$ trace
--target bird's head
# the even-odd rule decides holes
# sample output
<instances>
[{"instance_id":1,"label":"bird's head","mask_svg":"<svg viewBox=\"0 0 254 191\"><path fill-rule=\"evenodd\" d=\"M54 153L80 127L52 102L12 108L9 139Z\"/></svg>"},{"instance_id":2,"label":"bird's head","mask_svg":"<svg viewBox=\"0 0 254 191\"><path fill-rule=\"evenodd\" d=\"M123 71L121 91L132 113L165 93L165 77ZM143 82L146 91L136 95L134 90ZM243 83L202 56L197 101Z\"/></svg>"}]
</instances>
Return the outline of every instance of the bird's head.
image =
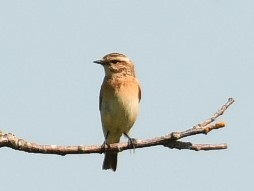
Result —
<instances>
[{"instance_id":1,"label":"bird's head","mask_svg":"<svg viewBox=\"0 0 254 191\"><path fill-rule=\"evenodd\" d=\"M101 60L97 60L93 62L103 66L105 71L105 75L108 77L117 76L135 76L134 66L130 59L124 55L120 53L112 53L105 55Z\"/></svg>"}]
</instances>

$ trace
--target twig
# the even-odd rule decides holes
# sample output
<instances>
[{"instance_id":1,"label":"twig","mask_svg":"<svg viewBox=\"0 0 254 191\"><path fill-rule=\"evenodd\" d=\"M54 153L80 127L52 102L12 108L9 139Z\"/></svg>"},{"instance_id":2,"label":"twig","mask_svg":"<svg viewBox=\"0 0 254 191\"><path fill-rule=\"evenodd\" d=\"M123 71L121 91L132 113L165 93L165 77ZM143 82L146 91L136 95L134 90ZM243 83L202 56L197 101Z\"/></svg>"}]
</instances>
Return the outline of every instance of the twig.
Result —
<instances>
[{"instance_id":1,"label":"twig","mask_svg":"<svg viewBox=\"0 0 254 191\"><path fill-rule=\"evenodd\" d=\"M227 144L223 143L224 144L193 144L189 142L173 141L168 143L164 146L171 148L169 149L178 149L180 150L185 149L198 151L203 150L207 151L208 150L214 150L227 149Z\"/></svg>"},{"instance_id":2,"label":"twig","mask_svg":"<svg viewBox=\"0 0 254 191\"><path fill-rule=\"evenodd\" d=\"M228 107L232 104L234 103L234 102L233 98L229 98L227 102L214 114L211 118L209 118L203 122L198 124L193 127L194 128L200 128L204 127L213 122L220 116L223 115L223 114Z\"/></svg>"},{"instance_id":3,"label":"twig","mask_svg":"<svg viewBox=\"0 0 254 191\"><path fill-rule=\"evenodd\" d=\"M213 130L218 129L225 127L225 124L222 122L211 124L217 118L225 112L225 110L235 101L231 98L229 98L226 104L225 104L210 118L188 130L180 132L173 132L167 135L150 139L144 140L136 140L135 144L135 148L142 148L160 145L162 145L172 149L174 148L179 149L186 149L198 151L201 150L213 150L226 149L228 145L224 144L194 144L187 142L177 141L182 138L199 134L206 134ZM0 131L0 147L8 147L13 149L30 153L53 154L61 155L74 154L80 154L103 153L106 151L114 151L118 152L133 148L127 143L120 143L112 144L108 147L106 149L101 147L101 145L95 145L87 146L83 145L75 146L67 146L45 145L41 145L24 140L17 137L11 133L4 133Z\"/></svg>"}]
</instances>

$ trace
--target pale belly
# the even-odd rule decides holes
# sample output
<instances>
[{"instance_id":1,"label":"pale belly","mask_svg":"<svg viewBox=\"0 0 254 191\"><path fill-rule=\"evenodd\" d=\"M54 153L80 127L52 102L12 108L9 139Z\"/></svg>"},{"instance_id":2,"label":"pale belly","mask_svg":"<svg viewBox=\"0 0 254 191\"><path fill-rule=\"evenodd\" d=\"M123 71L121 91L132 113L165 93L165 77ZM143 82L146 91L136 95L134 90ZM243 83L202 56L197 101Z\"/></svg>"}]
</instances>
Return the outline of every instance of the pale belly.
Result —
<instances>
[{"instance_id":1,"label":"pale belly","mask_svg":"<svg viewBox=\"0 0 254 191\"><path fill-rule=\"evenodd\" d=\"M102 102L101 113L101 118L105 139L108 132L107 141L108 143L112 143L119 142L120 138L123 133L129 134L128 133L135 122L137 117L139 105L139 100L137 94L131 94L127 93L127 94L120 91L118 94L113 96L109 99L105 100L105 98Z\"/></svg>"}]
</instances>

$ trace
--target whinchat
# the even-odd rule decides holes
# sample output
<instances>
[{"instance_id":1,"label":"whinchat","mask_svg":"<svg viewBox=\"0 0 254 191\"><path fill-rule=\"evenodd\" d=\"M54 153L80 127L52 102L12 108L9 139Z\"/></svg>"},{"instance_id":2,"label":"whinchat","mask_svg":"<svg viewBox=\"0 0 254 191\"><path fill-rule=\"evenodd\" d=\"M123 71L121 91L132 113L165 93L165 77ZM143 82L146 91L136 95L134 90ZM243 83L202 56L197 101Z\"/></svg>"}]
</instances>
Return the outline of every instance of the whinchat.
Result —
<instances>
[{"instance_id":1,"label":"whinchat","mask_svg":"<svg viewBox=\"0 0 254 191\"><path fill-rule=\"evenodd\" d=\"M128 134L130 130L135 122L138 114L139 106L139 102L141 98L141 91L139 83L136 77L135 72L134 66L132 62L129 58L122 54L118 53L111 53L104 56L102 60L98 60L93 62L104 66L105 76L103 82L101 86L99 100L99 108L100 112L103 131L105 139L104 146L114 143L118 143L120 140L120 138L123 134L128 137L129 141L131 140ZM117 152L112 152L107 152L106 151L102 169L111 169L115 171L117 167Z\"/></svg>"}]
</instances>

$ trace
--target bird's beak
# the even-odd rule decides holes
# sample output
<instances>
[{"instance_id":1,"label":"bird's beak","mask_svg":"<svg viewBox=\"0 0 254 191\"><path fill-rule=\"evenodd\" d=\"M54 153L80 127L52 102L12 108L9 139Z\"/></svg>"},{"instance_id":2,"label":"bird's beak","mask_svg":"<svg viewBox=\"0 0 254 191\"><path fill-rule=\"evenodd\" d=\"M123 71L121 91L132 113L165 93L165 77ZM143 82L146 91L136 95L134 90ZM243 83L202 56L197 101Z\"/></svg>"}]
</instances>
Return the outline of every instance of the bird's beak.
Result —
<instances>
[{"instance_id":1,"label":"bird's beak","mask_svg":"<svg viewBox=\"0 0 254 191\"><path fill-rule=\"evenodd\" d=\"M97 60L92 62L95 63L99 64L104 65L104 61L102 60Z\"/></svg>"}]
</instances>

